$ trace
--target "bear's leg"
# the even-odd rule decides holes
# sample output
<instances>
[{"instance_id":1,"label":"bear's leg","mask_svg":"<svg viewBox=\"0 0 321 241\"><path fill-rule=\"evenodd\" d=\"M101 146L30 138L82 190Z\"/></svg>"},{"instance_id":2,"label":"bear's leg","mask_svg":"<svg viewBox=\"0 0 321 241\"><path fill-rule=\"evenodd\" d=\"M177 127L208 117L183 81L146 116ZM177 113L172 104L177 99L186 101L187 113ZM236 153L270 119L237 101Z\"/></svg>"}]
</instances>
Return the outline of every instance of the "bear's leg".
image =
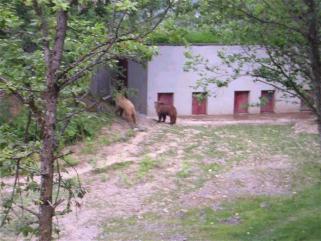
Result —
<instances>
[{"instance_id":1,"label":"bear's leg","mask_svg":"<svg viewBox=\"0 0 321 241\"><path fill-rule=\"evenodd\" d=\"M176 123L176 115L170 115L170 124L172 124L172 125Z\"/></svg>"},{"instance_id":2,"label":"bear's leg","mask_svg":"<svg viewBox=\"0 0 321 241\"><path fill-rule=\"evenodd\" d=\"M167 114L163 113L163 122L167 121L166 120L166 115Z\"/></svg>"},{"instance_id":3,"label":"bear's leg","mask_svg":"<svg viewBox=\"0 0 321 241\"><path fill-rule=\"evenodd\" d=\"M117 107L116 111L115 112L116 114L120 114L118 115L122 117L123 113L123 111L124 111L121 107Z\"/></svg>"},{"instance_id":4,"label":"bear's leg","mask_svg":"<svg viewBox=\"0 0 321 241\"><path fill-rule=\"evenodd\" d=\"M136 125L136 118L135 113L132 113L131 117L132 117L133 124Z\"/></svg>"}]
</instances>

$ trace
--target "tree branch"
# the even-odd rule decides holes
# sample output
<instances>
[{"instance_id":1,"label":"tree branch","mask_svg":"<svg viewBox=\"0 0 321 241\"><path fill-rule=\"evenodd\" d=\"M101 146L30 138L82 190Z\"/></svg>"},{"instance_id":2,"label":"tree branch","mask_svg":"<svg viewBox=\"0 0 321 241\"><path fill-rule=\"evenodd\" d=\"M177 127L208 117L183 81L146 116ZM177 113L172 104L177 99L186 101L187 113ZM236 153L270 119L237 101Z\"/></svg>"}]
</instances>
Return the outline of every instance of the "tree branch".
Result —
<instances>
[{"instance_id":1,"label":"tree branch","mask_svg":"<svg viewBox=\"0 0 321 241\"><path fill-rule=\"evenodd\" d=\"M247 17L254 20L259 22L263 24L266 24L278 26L283 28L286 29L294 31L303 35L306 34L300 29L299 29L289 26L288 25L281 22L276 22L271 20L263 19L246 10L245 10L241 7L236 6L238 5L234 5L237 10L238 11L245 15ZM246 6L242 0L242 2L245 9L246 7Z\"/></svg>"},{"instance_id":2,"label":"tree branch","mask_svg":"<svg viewBox=\"0 0 321 241\"><path fill-rule=\"evenodd\" d=\"M12 82L8 80L4 77L2 76L0 76L0 82L4 83L8 88L8 89L11 93L13 95L23 104L29 106L32 112L34 113L39 124L40 124L42 128L44 123L43 116L43 115L39 108L37 107L35 102L34 102L33 98L27 100L17 91L13 88L9 86L11 85L8 83Z\"/></svg>"},{"instance_id":3,"label":"tree branch","mask_svg":"<svg viewBox=\"0 0 321 241\"><path fill-rule=\"evenodd\" d=\"M38 219L39 217L39 213L36 212L28 208L21 205L17 205L17 207L21 208L23 210L27 211L32 214L36 216Z\"/></svg>"},{"instance_id":4,"label":"tree branch","mask_svg":"<svg viewBox=\"0 0 321 241\"><path fill-rule=\"evenodd\" d=\"M2 227L4 226L6 222L11 209L12 209L13 205L13 202L16 191L16 187L18 183L19 176L20 164L21 159L18 159L16 164L15 177L13 186L11 194L9 207L4 211L4 213L3 218L1 222L0 227Z\"/></svg>"},{"instance_id":5,"label":"tree branch","mask_svg":"<svg viewBox=\"0 0 321 241\"><path fill-rule=\"evenodd\" d=\"M42 41L43 43L44 51L45 61L48 67L51 61L51 55L49 39L49 35L48 31L49 27L47 22L43 14L42 8L39 6L37 1L35 0L33 0L33 7L35 11L37 16L39 17L40 21L41 22L40 27L43 37Z\"/></svg>"},{"instance_id":6,"label":"tree branch","mask_svg":"<svg viewBox=\"0 0 321 241\"><path fill-rule=\"evenodd\" d=\"M112 59L112 57L106 58L101 58L105 55L109 48L106 50L100 52L102 52L100 56L95 60L94 61L71 76L67 78L65 78L63 82L60 85L60 89L62 89L71 84L72 84L85 75L90 70L97 65L102 63L108 60Z\"/></svg>"},{"instance_id":7,"label":"tree branch","mask_svg":"<svg viewBox=\"0 0 321 241\"><path fill-rule=\"evenodd\" d=\"M125 16L125 14L123 15L121 19L118 23L116 28L115 29L115 36L105 42L98 45L93 48L87 53L80 57L75 61L67 66L62 72L58 74L57 79L64 79L68 72L80 65L82 63L102 52L104 51L107 52L106 50L102 50L102 51L99 49L106 47L107 50L111 48L114 44L122 42L131 41L136 41L142 39L155 30L164 19L167 14L171 8L172 4L171 0L168 0L168 5L166 9L160 14L156 17L160 17L158 21L155 23L153 27L146 32L137 35L133 37L127 37L125 36L130 36L133 32L131 31L124 33L120 35L119 32L121 28L121 25ZM59 86L63 85L65 85L65 81ZM142 22L141 24L142 24L146 22Z\"/></svg>"},{"instance_id":8,"label":"tree branch","mask_svg":"<svg viewBox=\"0 0 321 241\"><path fill-rule=\"evenodd\" d=\"M67 29L67 24L68 16L67 11L60 10L58 13L57 18L57 25L56 30L55 45L53 51L52 67L52 71L55 72L59 68L63 53L64 47L65 38Z\"/></svg>"}]
</instances>

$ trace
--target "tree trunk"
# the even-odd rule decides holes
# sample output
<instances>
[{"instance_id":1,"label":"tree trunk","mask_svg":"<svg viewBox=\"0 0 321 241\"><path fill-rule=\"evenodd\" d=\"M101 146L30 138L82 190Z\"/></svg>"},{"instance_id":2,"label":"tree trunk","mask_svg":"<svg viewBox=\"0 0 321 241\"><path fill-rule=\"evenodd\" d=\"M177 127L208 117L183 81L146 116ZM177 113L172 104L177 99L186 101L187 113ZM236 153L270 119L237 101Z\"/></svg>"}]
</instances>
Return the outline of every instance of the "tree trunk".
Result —
<instances>
[{"instance_id":1,"label":"tree trunk","mask_svg":"<svg viewBox=\"0 0 321 241\"><path fill-rule=\"evenodd\" d=\"M40 197L41 203L39 209L39 240L43 241L47 241L51 240L52 234L52 218L54 214L54 209L52 205L53 182L53 178L54 168L53 169L55 151L57 146L56 144L55 129L56 116L57 104L57 94L54 89L49 89L45 97L46 105L45 124L43 132L43 146L41 152L41 167L40 171L41 177L41 184Z\"/></svg>"},{"instance_id":2,"label":"tree trunk","mask_svg":"<svg viewBox=\"0 0 321 241\"><path fill-rule=\"evenodd\" d=\"M309 21L308 37L307 37L310 47L310 59L312 67L312 71L313 79L312 83L314 88L314 94L317 118L319 135L320 148L321 150L321 61L320 50L321 46L320 39L320 35L319 30L320 32L319 14L320 8L318 2L314 0L306 0L307 5L309 9L308 13Z\"/></svg>"},{"instance_id":3,"label":"tree trunk","mask_svg":"<svg viewBox=\"0 0 321 241\"><path fill-rule=\"evenodd\" d=\"M29 130L32 118L32 111L29 110L27 120L27 122L24 135L24 142L27 143L28 143L29 139Z\"/></svg>"},{"instance_id":4,"label":"tree trunk","mask_svg":"<svg viewBox=\"0 0 321 241\"><path fill-rule=\"evenodd\" d=\"M44 121L43 136L43 146L41 152L41 168L40 172L41 177L40 198L41 203L39 209L39 241L48 241L52 239L52 219L55 211L52 202L53 184L54 162L57 146L55 131L56 117L58 97L59 89L56 82L56 74L59 69L61 60L63 55L64 44L67 28L67 22L68 16L66 11L61 10L57 12L57 21L55 41L54 48L49 57L47 64L48 69L46 74L47 88L45 96L45 109L46 109Z\"/></svg>"}]
</instances>

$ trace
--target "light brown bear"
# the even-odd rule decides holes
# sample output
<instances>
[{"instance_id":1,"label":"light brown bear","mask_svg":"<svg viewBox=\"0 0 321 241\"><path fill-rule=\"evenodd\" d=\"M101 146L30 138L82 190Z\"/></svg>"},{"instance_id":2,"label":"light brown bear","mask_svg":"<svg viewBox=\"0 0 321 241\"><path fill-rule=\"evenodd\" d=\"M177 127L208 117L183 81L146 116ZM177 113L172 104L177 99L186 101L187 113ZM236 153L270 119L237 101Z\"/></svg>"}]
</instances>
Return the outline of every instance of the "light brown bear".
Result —
<instances>
[{"instance_id":1,"label":"light brown bear","mask_svg":"<svg viewBox=\"0 0 321 241\"><path fill-rule=\"evenodd\" d=\"M158 118L158 122L162 122L161 121L165 122L166 120L166 116L169 115L170 117L170 124L174 124L176 123L177 113L175 106L174 106L170 104L165 104L161 102L155 102L155 107L159 120Z\"/></svg>"},{"instance_id":2,"label":"light brown bear","mask_svg":"<svg viewBox=\"0 0 321 241\"><path fill-rule=\"evenodd\" d=\"M116 95L115 99L116 105L116 114L118 111L121 117L123 115L123 111L125 113L125 117L128 121L131 125L132 124L136 125L136 113L135 108L132 102L125 97L121 95Z\"/></svg>"}]
</instances>

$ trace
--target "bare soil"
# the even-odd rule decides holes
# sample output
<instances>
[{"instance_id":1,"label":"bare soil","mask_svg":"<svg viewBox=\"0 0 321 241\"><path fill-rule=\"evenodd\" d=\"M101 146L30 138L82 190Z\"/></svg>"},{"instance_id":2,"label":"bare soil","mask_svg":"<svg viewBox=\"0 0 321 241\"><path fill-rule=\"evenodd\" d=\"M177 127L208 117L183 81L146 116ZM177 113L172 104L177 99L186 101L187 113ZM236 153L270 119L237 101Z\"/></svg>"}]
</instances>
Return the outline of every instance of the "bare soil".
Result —
<instances>
[{"instance_id":1,"label":"bare soil","mask_svg":"<svg viewBox=\"0 0 321 241\"><path fill-rule=\"evenodd\" d=\"M140 117L140 124L144 132L136 132L134 137L126 141L100 147L94 154L81 154L82 144L71 148L75 151L73 158L81 159L81 164L76 168L88 192L82 200L78 200L81 204L80 208L75 207L73 212L59 219L59 225L62 229L59 240L73 241L80 240L97 240L101 233L106 220L125 219L135 215L138 219L149 213L157 213L162 216L172 213L179 215L186 209L208 205L217 208L221 202L242 196L261 195L274 195L287 194L291 192L291 169L295 168L287 155L274 155L264 158L258 158L250 154L248 159L243 159L237 162L229 163L224 159L201 156L204 152L203 146L210 145L210 139L198 135L202 133L195 127L243 124L292 124L296 132L304 132L315 133L316 129L313 120L310 116L305 117L299 116L285 115L279 118L274 116L257 119L251 117L235 120L230 117L217 119L208 117L200 118L179 118L177 126L173 127L167 124L159 124L154 120ZM115 132L123 133L129 129L124 128L124 122L113 124L111 129L102 130L102 136ZM147 224L145 228L159 233L166 232L166 226ZM159 240L185 240L184 236L176 235ZM129 163L127 167L115 168L117 163ZM102 240L123 240L114 236ZM210 169L216 165L223 168L219 170ZM104 172L104 167L112 167ZM228 220L228 222L237 222L237 220ZM204 175L203 167L207 168ZM89 163L94 159L94 165ZM69 177L75 175L69 172ZM94 170L103 170L98 173Z\"/></svg>"}]
</instances>

